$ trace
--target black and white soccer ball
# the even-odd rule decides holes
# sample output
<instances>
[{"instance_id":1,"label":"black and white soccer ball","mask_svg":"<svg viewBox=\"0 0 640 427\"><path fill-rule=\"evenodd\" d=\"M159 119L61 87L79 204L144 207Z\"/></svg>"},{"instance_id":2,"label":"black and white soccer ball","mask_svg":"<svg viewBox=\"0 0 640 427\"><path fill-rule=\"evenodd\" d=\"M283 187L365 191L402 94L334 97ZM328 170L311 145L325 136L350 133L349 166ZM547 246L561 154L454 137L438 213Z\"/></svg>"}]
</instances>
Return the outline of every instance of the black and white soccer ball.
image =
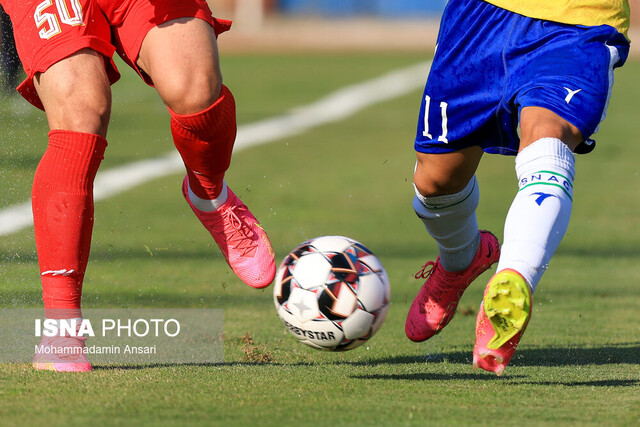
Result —
<instances>
[{"instance_id":1,"label":"black and white soccer ball","mask_svg":"<svg viewBox=\"0 0 640 427\"><path fill-rule=\"evenodd\" d=\"M322 236L304 242L287 255L277 271L274 289L274 303L278 314L288 331L301 342L314 348L329 351L340 351L353 349L370 339L380 328L387 314L390 298L390 287L388 277L378 258L362 244L350 238L339 236Z\"/></svg>"}]
</instances>

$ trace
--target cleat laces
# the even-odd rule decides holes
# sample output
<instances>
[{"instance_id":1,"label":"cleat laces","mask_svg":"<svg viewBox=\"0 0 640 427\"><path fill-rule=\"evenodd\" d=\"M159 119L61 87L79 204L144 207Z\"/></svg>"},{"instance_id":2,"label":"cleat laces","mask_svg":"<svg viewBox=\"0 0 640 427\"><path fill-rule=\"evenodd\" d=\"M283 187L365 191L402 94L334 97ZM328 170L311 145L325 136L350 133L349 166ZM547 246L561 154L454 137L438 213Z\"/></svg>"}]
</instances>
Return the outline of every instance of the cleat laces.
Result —
<instances>
[{"instance_id":1,"label":"cleat laces","mask_svg":"<svg viewBox=\"0 0 640 427\"><path fill-rule=\"evenodd\" d=\"M433 261L429 261L422 266L422 267L414 276L415 279L428 279L435 269L436 265L437 264Z\"/></svg>"},{"instance_id":2,"label":"cleat laces","mask_svg":"<svg viewBox=\"0 0 640 427\"><path fill-rule=\"evenodd\" d=\"M242 219L244 212L248 211L248 207L241 205L233 205L221 212L218 218L213 221L213 228L216 233L220 233L224 235L229 246L239 251L242 257L253 256L257 249L257 244L254 238L255 234L249 225Z\"/></svg>"},{"instance_id":3,"label":"cleat laces","mask_svg":"<svg viewBox=\"0 0 640 427\"><path fill-rule=\"evenodd\" d=\"M454 284L454 278L449 279L447 276L448 272L440 267L440 277L435 276L429 283L429 290L430 298L425 303L429 306L438 305L438 302L443 295L454 290L457 294L459 290ZM415 279L420 280L426 280L436 273L439 259L435 261L429 261L423 265L421 269L414 275ZM456 273L448 273L452 275Z\"/></svg>"}]
</instances>

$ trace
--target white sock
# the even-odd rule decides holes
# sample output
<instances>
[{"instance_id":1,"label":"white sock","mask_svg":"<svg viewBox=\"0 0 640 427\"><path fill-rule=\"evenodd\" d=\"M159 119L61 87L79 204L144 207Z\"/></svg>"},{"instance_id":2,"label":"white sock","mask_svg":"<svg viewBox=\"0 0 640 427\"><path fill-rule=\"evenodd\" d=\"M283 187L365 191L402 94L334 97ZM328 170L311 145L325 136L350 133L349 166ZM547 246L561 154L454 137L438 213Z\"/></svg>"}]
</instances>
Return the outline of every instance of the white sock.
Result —
<instances>
[{"instance_id":1,"label":"white sock","mask_svg":"<svg viewBox=\"0 0 640 427\"><path fill-rule=\"evenodd\" d=\"M425 197L416 190L416 195L413 202L414 211L423 222L428 232L436 241L439 247L440 262L445 270L452 272L461 271L470 265L476 253L480 238L475 212L479 201L479 189L475 175L462 191L454 194L431 197Z\"/></svg>"},{"instance_id":2,"label":"white sock","mask_svg":"<svg viewBox=\"0 0 640 427\"><path fill-rule=\"evenodd\" d=\"M222 191L218 197L212 200L203 199L194 194L188 185L188 192L189 198L192 204L199 210L205 212L212 212L218 209L220 206L226 202L228 195L227 186L225 181L223 179L223 187Z\"/></svg>"},{"instance_id":3,"label":"white sock","mask_svg":"<svg viewBox=\"0 0 640 427\"><path fill-rule=\"evenodd\" d=\"M561 140L554 138L542 138L521 151L516 157L516 172L519 182L519 190L506 217L504 232L504 240L497 271L507 268L513 269L521 273L534 292L536 287L561 241L568 227L572 207L573 183L575 172L574 165L575 161L573 153Z\"/></svg>"}]
</instances>

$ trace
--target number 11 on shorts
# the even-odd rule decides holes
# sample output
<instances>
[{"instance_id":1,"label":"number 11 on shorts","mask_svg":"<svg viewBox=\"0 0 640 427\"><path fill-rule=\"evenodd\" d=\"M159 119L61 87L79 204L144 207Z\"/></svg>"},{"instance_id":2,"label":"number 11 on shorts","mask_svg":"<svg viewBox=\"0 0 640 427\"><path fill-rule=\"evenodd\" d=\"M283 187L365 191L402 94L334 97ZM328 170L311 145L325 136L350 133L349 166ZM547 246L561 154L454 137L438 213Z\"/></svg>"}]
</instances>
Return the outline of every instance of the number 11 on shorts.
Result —
<instances>
[{"instance_id":1,"label":"number 11 on shorts","mask_svg":"<svg viewBox=\"0 0 640 427\"><path fill-rule=\"evenodd\" d=\"M441 118L441 124L442 134L438 137L438 141L445 143L445 144L449 142L447 138L448 129L447 128L448 123L447 114L447 109L448 105L445 101L440 102ZM432 135L429 132L429 125L428 121L431 99L429 95L425 95L425 106L424 123L424 127L423 136L430 139L433 139Z\"/></svg>"}]
</instances>

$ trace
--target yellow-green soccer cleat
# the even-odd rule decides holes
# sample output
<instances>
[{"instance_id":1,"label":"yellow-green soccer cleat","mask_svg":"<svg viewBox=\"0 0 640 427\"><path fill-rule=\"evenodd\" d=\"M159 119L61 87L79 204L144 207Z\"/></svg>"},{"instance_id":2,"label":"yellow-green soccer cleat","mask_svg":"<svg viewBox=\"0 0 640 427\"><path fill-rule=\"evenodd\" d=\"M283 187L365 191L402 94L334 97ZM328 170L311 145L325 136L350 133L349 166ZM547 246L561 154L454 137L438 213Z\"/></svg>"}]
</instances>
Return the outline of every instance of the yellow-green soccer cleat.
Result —
<instances>
[{"instance_id":1,"label":"yellow-green soccer cleat","mask_svg":"<svg viewBox=\"0 0 640 427\"><path fill-rule=\"evenodd\" d=\"M473 356L473 364L475 369L480 368L501 375L514 353L531 316L532 296L530 289L524 278L516 270L504 269L494 275L487 285L482 303L478 314L476 326L476 341Z\"/></svg>"}]
</instances>

